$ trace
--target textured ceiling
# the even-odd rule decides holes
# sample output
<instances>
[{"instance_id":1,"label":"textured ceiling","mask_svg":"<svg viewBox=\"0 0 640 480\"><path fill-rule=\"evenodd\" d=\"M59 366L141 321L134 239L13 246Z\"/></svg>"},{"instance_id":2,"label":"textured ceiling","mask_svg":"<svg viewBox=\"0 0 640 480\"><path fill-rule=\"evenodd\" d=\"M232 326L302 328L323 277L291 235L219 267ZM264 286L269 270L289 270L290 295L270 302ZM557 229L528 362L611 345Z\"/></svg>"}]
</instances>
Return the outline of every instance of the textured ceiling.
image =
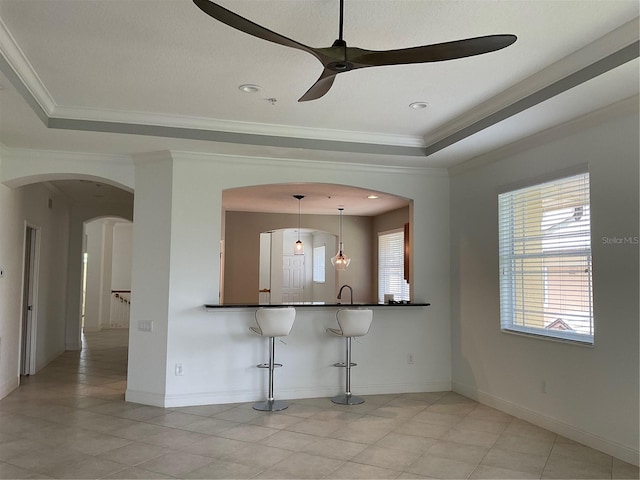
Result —
<instances>
[{"instance_id":1,"label":"textured ceiling","mask_svg":"<svg viewBox=\"0 0 640 480\"><path fill-rule=\"evenodd\" d=\"M161 150L188 151L258 157L410 167L454 167L638 94L638 2L634 0L402 0L346 0L344 36L350 46L372 49L395 49L493 34L515 34L518 42L500 51L469 58L428 64L371 68L340 74L328 94L317 100L300 104L296 101L315 81L323 68L312 55L251 37L209 18L189 0L27 0L0 0L0 143L3 148L47 150L129 155ZM330 46L337 36L339 0L219 0L220 4L257 23L306 45ZM263 87L255 94L242 93L237 86L248 83ZM414 101L428 102L428 108L416 111L407 106Z\"/></svg>"}]
</instances>

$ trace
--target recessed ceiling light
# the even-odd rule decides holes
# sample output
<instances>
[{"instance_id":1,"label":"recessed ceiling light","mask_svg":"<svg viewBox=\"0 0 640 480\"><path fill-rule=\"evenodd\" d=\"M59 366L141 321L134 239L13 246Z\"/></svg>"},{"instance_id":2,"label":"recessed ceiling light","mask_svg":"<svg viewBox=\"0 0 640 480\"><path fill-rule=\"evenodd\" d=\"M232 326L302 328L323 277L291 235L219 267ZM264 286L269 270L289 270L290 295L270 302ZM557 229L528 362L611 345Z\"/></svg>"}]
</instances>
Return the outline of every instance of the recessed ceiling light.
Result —
<instances>
[{"instance_id":1,"label":"recessed ceiling light","mask_svg":"<svg viewBox=\"0 0 640 480\"><path fill-rule=\"evenodd\" d=\"M418 110L426 108L428 105L428 103L426 102L414 102L410 104L409 107L415 110Z\"/></svg>"},{"instance_id":2,"label":"recessed ceiling light","mask_svg":"<svg viewBox=\"0 0 640 480\"><path fill-rule=\"evenodd\" d=\"M378 195L372 194L371 194L366 197L369 199L377 199L379 198Z\"/></svg>"},{"instance_id":3,"label":"recessed ceiling light","mask_svg":"<svg viewBox=\"0 0 640 480\"><path fill-rule=\"evenodd\" d=\"M256 93L262 89L259 85L251 84L243 84L238 87L242 92L249 93Z\"/></svg>"}]
</instances>

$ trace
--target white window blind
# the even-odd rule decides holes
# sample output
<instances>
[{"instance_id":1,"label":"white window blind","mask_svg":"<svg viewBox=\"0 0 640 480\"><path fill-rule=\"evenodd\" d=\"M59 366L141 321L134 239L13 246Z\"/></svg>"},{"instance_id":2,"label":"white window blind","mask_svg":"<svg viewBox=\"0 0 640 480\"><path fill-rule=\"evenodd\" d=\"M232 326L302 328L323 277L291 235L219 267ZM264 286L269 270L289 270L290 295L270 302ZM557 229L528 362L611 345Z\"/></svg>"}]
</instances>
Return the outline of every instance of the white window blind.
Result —
<instances>
[{"instance_id":1,"label":"white window blind","mask_svg":"<svg viewBox=\"0 0 640 480\"><path fill-rule=\"evenodd\" d=\"M378 235L378 300L381 304L384 300L384 294L393 294L396 301L401 300L410 300L410 294L409 284L404 279L404 230L395 231L383 232Z\"/></svg>"},{"instance_id":2,"label":"white window blind","mask_svg":"<svg viewBox=\"0 0 640 480\"><path fill-rule=\"evenodd\" d=\"M325 283L325 245L313 247L313 282L318 283Z\"/></svg>"},{"instance_id":3,"label":"white window blind","mask_svg":"<svg viewBox=\"0 0 640 480\"><path fill-rule=\"evenodd\" d=\"M569 340L593 344L594 330L592 283L592 264L590 230L589 174L585 173L540 184L501 194L498 199L499 209L500 299L501 329Z\"/></svg>"}]
</instances>

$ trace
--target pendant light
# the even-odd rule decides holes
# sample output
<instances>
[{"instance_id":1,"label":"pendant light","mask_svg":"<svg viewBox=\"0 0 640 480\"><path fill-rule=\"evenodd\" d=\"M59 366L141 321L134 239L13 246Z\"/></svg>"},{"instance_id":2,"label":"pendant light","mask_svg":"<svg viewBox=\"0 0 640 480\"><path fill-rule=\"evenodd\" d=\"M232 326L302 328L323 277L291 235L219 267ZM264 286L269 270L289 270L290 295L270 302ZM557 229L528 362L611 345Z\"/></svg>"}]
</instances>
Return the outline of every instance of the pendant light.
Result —
<instances>
[{"instance_id":1,"label":"pendant light","mask_svg":"<svg viewBox=\"0 0 640 480\"><path fill-rule=\"evenodd\" d=\"M351 259L344 254L343 244L342 239L343 239L342 228L342 215L344 208L338 208L339 214L339 248L337 254L333 257L332 257L331 261L335 268L339 271L343 271L349 266Z\"/></svg>"},{"instance_id":2,"label":"pendant light","mask_svg":"<svg viewBox=\"0 0 640 480\"><path fill-rule=\"evenodd\" d=\"M294 245L294 255L304 255L304 245L300 238L301 211L301 201L304 197L304 195L294 195L292 196L298 200L299 211L298 214L298 238Z\"/></svg>"}]
</instances>

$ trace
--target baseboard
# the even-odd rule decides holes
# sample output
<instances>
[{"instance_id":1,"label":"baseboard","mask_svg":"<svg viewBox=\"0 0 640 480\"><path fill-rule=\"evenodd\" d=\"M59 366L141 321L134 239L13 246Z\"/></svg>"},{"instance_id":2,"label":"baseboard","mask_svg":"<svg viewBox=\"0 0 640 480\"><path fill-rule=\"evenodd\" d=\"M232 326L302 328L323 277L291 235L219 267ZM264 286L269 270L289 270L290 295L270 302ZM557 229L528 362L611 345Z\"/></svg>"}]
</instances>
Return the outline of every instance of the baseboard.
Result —
<instances>
[{"instance_id":1,"label":"baseboard","mask_svg":"<svg viewBox=\"0 0 640 480\"><path fill-rule=\"evenodd\" d=\"M19 376L16 376L8 381L0 384L0 399L4 398L16 389L19 385Z\"/></svg>"},{"instance_id":2,"label":"baseboard","mask_svg":"<svg viewBox=\"0 0 640 480\"><path fill-rule=\"evenodd\" d=\"M81 343L74 342L72 343L66 343L65 346L65 351L79 351L83 348L82 347Z\"/></svg>"},{"instance_id":3,"label":"baseboard","mask_svg":"<svg viewBox=\"0 0 640 480\"><path fill-rule=\"evenodd\" d=\"M152 406L161 407L166 407L169 405L165 405L165 395L156 393L144 392L128 389L127 389L125 393L125 401L128 402L135 403Z\"/></svg>"},{"instance_id":4,"label":"baseboard","mask_svg":"<svg viewBox=\"0 0 640 480\"><path fill-rule=\"evenodd\" d=\"M265 392L253 390L234 390L219 392L207 392L183 394L160 394L143 392L127 389L125 396L126 401L130 402L168 408L177 407L234 403L254 402L264 399ZM352 385L352 392L359 395L369 395L447 391L451 391L451 382L445 381L441 382L433 382L426 384L388 384L362 386ZM341 392L340 387L332 386L318 386L310 388L282 389L276 392L277 398L289 400L309 398L329 398Z\"/></svg>"},{"instance_id":5,"label":"baseboard","mask_svg":"<svg viewBox=\"0 0 640 480\"><path fill-rule=\"evenodd\" d=\"M628 463L638 466L640 453L639 451L606 438L586 431L580 428L522 406L488 393L480 391L473 387L454 382L451 389L455 392L530 423L546 429L570 439L618 458Z\"/></svg>"},{"instance_id":6,"label":"baseboard","mask_svg":"<svg viewBox=\"0 0 640 480\"><path fill-rule=\"evenodd\" d=\"M42 361L37 361L38 357L36 357L36 360L35 373L37 373L47 366L65 352L65 349L63 349L56 352L48 357Z\"/></svg>"}]
</instances>

